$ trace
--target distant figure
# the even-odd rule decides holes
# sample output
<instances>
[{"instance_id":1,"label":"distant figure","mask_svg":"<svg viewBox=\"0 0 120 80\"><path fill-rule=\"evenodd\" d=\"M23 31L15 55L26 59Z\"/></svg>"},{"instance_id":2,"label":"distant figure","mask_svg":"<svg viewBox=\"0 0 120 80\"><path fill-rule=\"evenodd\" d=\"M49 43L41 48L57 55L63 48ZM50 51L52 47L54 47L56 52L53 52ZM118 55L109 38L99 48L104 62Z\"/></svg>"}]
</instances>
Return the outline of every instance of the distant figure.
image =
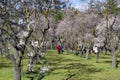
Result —
<instances>
[{"instance_id":1,"label":"distant figure","mask_svg":"<svg viewBox=\"0 0 120 80\"><path fill-rule=\"evenodd\" d=\"M58 54L60 54L61 48L61 46L59 45L57 46Z\"/></svg>"},{"instance_id":2,"label":"distant figure","mask_svg":"<svg viewBox=\"0 0 120 80\"><path fill-rule=\"evenodd\" d=\"M82 50L82 54L86 53L87 51L86 52L86 47L83 47Z\"/></svg>"},{"instance_id":3,"label":"distant figure","mask_svg":"<svg viewBox=\"0 0 120 80\"><path fill-rule=\"evenodd\" d=\"M93 48L94 53L98 53L98 47L94 45Z\"/></svg>"},{"instance_id":4,"label":"distant figure","mask_svg":"<svg viewBox=\"0 0 120 80\"><path fill-rule=\"evenodd\" d=\"M63 55L64 49L64 48L61 44L61 52Z\"/></svg>"},{"instance_id":5,"label":"distant figure","mask_svg":"<svg viewBox=\"0 0 120 80\"><path fill-rule=\"evenodd\" d=\"M80 54L80 49L81 51L80 47L77 47L76 52L76 56Z\"/></svg>"}]
</instances>

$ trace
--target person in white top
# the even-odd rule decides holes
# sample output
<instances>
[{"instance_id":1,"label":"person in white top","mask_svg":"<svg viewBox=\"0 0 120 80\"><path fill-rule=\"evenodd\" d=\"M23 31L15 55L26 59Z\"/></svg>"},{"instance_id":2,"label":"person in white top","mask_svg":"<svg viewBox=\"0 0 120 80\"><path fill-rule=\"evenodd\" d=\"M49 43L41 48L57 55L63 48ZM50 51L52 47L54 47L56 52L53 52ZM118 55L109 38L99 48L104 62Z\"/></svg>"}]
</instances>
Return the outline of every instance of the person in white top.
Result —
<instances>
[{"instance_id":1,"label":"person in white top","mask_svg":"<svg viewBox=\"0 0 120 80\"><path fill-rule=\"evenodd\" d=\"M98 48L95 44L93 47L93 51L96 53L98 53Z\"/></svg>"}]
</instances>

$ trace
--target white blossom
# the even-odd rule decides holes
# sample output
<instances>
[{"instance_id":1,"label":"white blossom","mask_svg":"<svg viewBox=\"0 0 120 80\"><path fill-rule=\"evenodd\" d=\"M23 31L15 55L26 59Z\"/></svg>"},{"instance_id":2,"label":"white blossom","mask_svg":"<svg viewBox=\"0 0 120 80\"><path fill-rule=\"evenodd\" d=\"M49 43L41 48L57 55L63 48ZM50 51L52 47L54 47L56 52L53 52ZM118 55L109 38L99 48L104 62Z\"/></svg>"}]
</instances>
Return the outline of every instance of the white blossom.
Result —
<instances>
[{"instance_id":1,"label":"white blossom","mask_svg":"<svg viewBox=\"0 0 120 80\"><path fill-rule=\"evenodd\" d=\"M45 53L40 51L39 50L39 55L42 57L44 57Z\"/></svg>"},{"instance_id":2,"label":"white blossom","mask_svg":"<svg viewBox=\"0 0 120 80\"><path fill-rule=\"evenodd\" d=\"M38 41L32 41L32 46L34 47L38 47L39 46Z\"/></svg>"},{"instance_id":3,"label":"white blossom","mask_svg":"<svg viewBox=\"0 0 120 80\"><path fill-rule=\"evenodd\" d=\"M115 24L113 27L114 30L117 31L115 30L120 30L120 24Z\"/></svg>"},{"instance_id":4,"label":"white blossom","mask_svg":"<svg viewBox=\"0 0 120 80\"><path fill-rule=\"evenodd\" d=\"M28 56L32 56L31 57L35 54L33 52L29 52L28 55Z\"/></svg>"},{"instance_id":5,"label":"white blossom","mask_svg":"<svg viewBox=\"0 0 120 80\"><path fill-rule=\"evenodd\" d=\"M34 71L33 66L33 65L29 63L28 66L28 71Z\"/></svg>"},{"instance_id":6,"label":"white blossom","mask_svg":"<svg viewBox=\"0 0 120 80\"><path fill-rule=\"evenodd\" d=\"M43 45L43 41L40 45L41 48Z\"/></svg>"},{"instance_id":7,"label":"white blossom","mask_svg":"<svg viewBox=\"0 0 120 80\"><path fill-rule=\"evenodd\" d=\"M44 73L49 71L50 70L50 66L48 66L40 68L40 73Z\"/></svg>"},{"instance_id":8,"label":"white blossom","mask_svg":"<svg viewBox=\"0 0 120 80\"><path fill-rule=\"evenodd\" d=\"M24 44L26 43L21 39L19 44L25 45Z\"/></svg>"},{"instance_id":9,"label":"white blossom","mask_svg":"<svg viewBox=\"0 0 120 80\"><path fill-rule=\"evenodd\" d=\"M19 19L18 24L23 24L23 22L24 24L23 19Z\"/></svg>"},{"instance_id":10,"label":"white blossom","mask_svg":"<svg viewBox=\"0 0 120 80\"><path fill-rule=\"evenodd\" d=\"M22 31L18 33L17 36L22 39L25 37L27 37L29 33L26 31Z\"/></svg>"},{"instance_id":11,"label":"white blossom","mask_svg":"<svg viewBox=\"0 0 120 80\"><path fill-rule=\"evenodd\" d=\"M30 28L34 29L35 31L36 26L35 25L35 21L33 20L31 21L27 24L27 29L30 30L32 30Z\"/></svg>"},{"instance_id":12,"label":"white blossom","mask_svg":"<svg viewBox=\"0 0 120 80\"><path fill-rule=\"evenodd\" d=\"M23 39L20 39L18 46L23 45L25 45L25 41L24 43Z\"/></svg>"}]
</instances>

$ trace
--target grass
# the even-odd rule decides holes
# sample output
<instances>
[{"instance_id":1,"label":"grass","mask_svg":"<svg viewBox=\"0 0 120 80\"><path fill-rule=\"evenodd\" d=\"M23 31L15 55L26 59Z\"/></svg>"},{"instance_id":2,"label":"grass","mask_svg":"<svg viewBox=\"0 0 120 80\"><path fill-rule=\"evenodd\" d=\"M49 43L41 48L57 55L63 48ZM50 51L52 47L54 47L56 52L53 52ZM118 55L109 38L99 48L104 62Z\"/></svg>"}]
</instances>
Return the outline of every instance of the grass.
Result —
<instances>
[{"instance_id":1,"label":"grass","mask_svg":"<svg viewBox=\"0 0 120 80\"><path fill-rule=\"evenodd\" d=\"M50 72L46 74L46 76L41 80L120 80L119 73L120 75L120 64L117 69L113 69L111 66L112 55L111 54L107 55L101 53L99 63L95 63L95 55L93 54L90 55L90 59L88 60L85 59L84 56L75 56L74 54L70 53L63 52L65 53L60 55L54 50L50 50L46 52L46 57L48 62L50 66ZM10 61L4 57L0 57L0 80L13 80L13 74L12 65ZM31 80L26 77L29 75L25 74L27 67L27 60L26 58L23 62L22 79L23 80ZM118 58L118 61L120 61L120 58ZM38 67L41 65L37 65Z\"/></svg>"}]
</instances>

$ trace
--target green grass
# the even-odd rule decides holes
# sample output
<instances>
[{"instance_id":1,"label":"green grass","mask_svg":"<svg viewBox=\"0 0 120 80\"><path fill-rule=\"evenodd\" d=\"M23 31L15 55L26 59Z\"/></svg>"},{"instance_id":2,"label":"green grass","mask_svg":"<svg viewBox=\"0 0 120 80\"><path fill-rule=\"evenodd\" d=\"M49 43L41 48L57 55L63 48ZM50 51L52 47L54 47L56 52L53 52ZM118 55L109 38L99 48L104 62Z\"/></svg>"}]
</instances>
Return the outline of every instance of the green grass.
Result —
<instances>
[{"instance_id":1,"label":"green grass","mask_svg":"<svg viewBox=\"0 0 120 80\"><path fill-rule=\"evenodd\" d=\"M75 56L74 54L70 53L65 53L60 55L54 50L50 50L46 52L46 57L48 62L50 66L50 72L46 74L46 76L42 79L45 80L120 80L120 64L117 69L113 69L111 66L112 55L106 55L101 53L100 56L99 63L95 63L95 55L93 54L90 55L90 59L88 60L85 59L84 56ZM13 74L12 65L10 61L4 57L0 57L0 80L13 80ZM26 77L29 75L25 74L27 67L27 60L26 58L23 62L22 76L22 80L31 80ZM120 58L118 58L118 61L120 61ZM38 67L42 65L37 65Z\"/></svg>"}]
</instances>

